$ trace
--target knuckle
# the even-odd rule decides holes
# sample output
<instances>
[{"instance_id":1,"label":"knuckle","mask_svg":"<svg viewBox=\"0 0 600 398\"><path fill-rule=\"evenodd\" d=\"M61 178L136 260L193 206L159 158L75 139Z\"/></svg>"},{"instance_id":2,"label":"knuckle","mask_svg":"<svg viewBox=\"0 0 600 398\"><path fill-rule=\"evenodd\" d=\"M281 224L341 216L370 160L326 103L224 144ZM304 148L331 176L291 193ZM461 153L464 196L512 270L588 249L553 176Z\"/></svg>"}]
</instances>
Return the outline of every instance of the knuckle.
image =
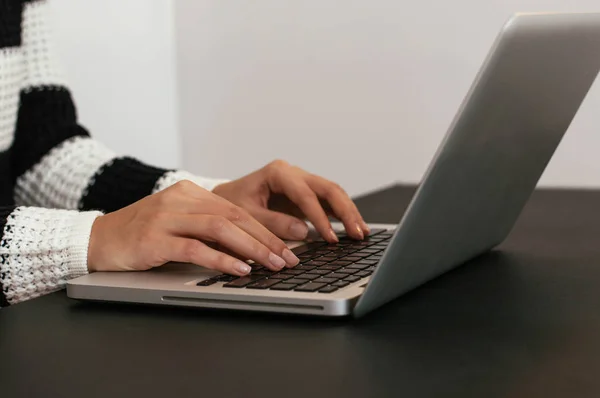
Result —
<instances>
[{"instance_id":1,"label":"knuckle","mask_svg":"<svg viewBox=\"0 0 600 398\"><path fill-rule=\"evenodd\" d=\"M267 247L262 244L258 242L257 242L253 244L253 248L252 249L255 254L256 257L268 261L269 256L271 252Z\"/></svg>"},{"instance_id":2,"label":"knuckle","mask_svg":"<svg viewBox=\"0 0 600 398\"><path fill-rule=\"evenodd\" d=\"M183 250L182 257L188 262L196 262L195 260L198 258L200 250L200 246L201 246L200 242L194 240L190 240L183 246Z\"/></svg>"},{"instance_id":3,"label":"knuckle","mask_svg":"<svg viewBox=\"0 0 600 398\"><path fill-rule=\"evenodd\" d=\"M247 219L247 213L241 208L237 206L231 206L228 210L228 219L234 222L236 222L243 221Z\"/></svg>"},{"instance_id":4,"label":"knuckle","mask_svg":"<svg viewBox=\"0 0 600 398\"><path fill-rule=\"evenodd\" d=\"M280 239L276 236L272 234L270 234L270 235L267 239L267 245L272 248L276 251L278 252L282 252L286 247L285 243Z\"/></svg>"},{"instance_id":5,"label":"knuckle","mask_svg":"<svg viewBox=\"0 0 600 398\"><path fill-rule=\"evenodd\" d=\"M307 208L311 206L315 203L315 199L313 195L307 194L302 194L298 200L298 203L299 207L303 208Z\"/></svg>"},{"instance_id":6,"label":"knuckle","mask_svg":"<svg viewBox=\"0 0 600 398\"><path fill-rule=\"evenodd\" d=\"M327 186L325 190L325 195L329 197L336 196L336 195L345 194L345 192L343 189L339 184L331 182Z\"/></svg>"},{"instance_id":7,"label":"knuckle","mask_svg":"<svg viewBox=\"0 0 600 398\"><path fill-rule=\"evenodd\" d=\"M227 271L232 268L232 262L229 256L221 252L217 252L214 258L212 266L216 269L223 271Z\"/></svg>"},{"instance_id":8,"label":"knuckle","mask_svg":"<svg viewBox=\"0 0 600 398\"><path fill-rule=\"evenodd\" d=\"M195 188L196 184L189 180L181 180L174 184L173 185L173 191L180 192L188 192Z\"/></svg>"},{"instance_id":9,"label":"knuckle","mask_svg":"<svg viewBox=\"0 0 600 398\"><path fill-rule=\"evenodd\" d=\"M217 236L221 236L227 228L229 224L229 220L228 220L224 217L219 215L215 215L210 217L209 222L209 227L212 232Z\"/></svg>"},{"instance_id":10,"label":"knuckle","mask_svg":"<svg viewBox=\"0 0 600 398\"><path fill-rule=\"evenodd\" d=\"M155 197L156 203L159 208L168 207L175 202L176 199L181 196L181 192L175 187L171 187L156 194Z\"/></svg>"},{"instance_id":11,"label":"knuckle","mask_svg":"<svg viewBox=\"0 0 600 398\"><path fill-rule=\"evenodd\" d=\"M290 166L288 165L290 164L286 161L281 159L276 159L272 161L271 161L268 166L272 168L278 169L282 168Z\"/></svg>"}]
</instances>

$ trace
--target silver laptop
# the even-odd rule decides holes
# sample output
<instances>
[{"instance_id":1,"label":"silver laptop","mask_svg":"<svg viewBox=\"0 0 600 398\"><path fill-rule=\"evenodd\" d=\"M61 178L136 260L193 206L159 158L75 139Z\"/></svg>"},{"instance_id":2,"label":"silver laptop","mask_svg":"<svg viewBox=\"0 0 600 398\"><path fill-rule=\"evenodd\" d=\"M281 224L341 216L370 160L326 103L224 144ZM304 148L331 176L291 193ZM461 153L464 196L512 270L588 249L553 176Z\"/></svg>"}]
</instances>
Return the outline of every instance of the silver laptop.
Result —
<instances>
[{"instance_id":1,"label":"silver laptop","mask_svg":"<svg viewBox=\"0 0 600 398\"><path fill-rule=\"evenodd\" d=\"M327 316L362 315L479 255L497 246L509 233L596 77L600 67L600 13L576 14L519 14L512 17L502 29L446 135L410 205L398 225L372 225L375 234L360 243L344 236L336 246L319 240L292 244L302 263L294 269L273 273L255 264L250 275L242 278L225 275L190 264L170 264L147 272L95 273L70 281L67 286L68 296L76 299L322 315Z\"/></svg>"}]
</instances>

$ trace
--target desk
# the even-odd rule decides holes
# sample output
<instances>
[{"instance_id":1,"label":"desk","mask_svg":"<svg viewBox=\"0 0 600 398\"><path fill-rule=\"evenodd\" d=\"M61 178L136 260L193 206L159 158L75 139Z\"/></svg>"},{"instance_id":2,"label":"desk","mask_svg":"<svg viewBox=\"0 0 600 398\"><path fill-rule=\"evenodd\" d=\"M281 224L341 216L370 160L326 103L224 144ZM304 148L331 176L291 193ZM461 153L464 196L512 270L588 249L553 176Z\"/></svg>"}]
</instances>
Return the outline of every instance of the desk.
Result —
<instances>
[{"instance_id":1,"label":"desk","mask_svg":"<svg viewBox=\"0 0 600 398\"><path fill-rule=\"evenodd\" d=\"M237 313L207 310L145 307L130 305L80 303L72 301L61 292L0 310L0 397L47 397L385 397L599 397L600 392L600 192L568 191L536 191L509 239L498 250L462 266L357 321L349 319L337 320L262 314ZM398 185L357 200L368 222L397 222L414 190Z\"/></svg>"}]
</instances>

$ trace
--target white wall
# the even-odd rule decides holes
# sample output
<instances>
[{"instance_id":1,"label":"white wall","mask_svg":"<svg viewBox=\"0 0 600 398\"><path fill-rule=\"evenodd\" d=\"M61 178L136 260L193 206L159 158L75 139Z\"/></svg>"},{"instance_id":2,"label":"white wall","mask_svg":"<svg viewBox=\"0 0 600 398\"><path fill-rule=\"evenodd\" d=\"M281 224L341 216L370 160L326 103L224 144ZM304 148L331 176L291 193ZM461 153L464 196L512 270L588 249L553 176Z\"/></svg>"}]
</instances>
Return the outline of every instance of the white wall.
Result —
<instances>
[{"instance_id":1,"label":"white wall","mask_svg":"<svg viewBox=\"0 0 600 398\"><path fill-rule=\"evenodd\" d=\"M352 193L367 191L396 180L411 182L419 180L499 29L513 11L563 11L596 10L600 8L596 0L463 0L443 1L357 0L229 0L177 0L175 4L180 104L180 125L184 142L184 164L193 171L217 176L236 177L262 165L271 159L280 157L338 181ZM545 185L582 186L600 186L600 88L596 83L542 180Z\"/></svg>"},{"instance_id":2,"label":"white wall","mask_svg":"<svg viewBox=\"0 0 600 398\"><path fill-rule=\"evenodd\" d=\"M145 161L161 166L174 167L181 164L180 139L177 129L177 113L173 19L173 5L171 0L52 0L56 44L79 110L80 121L91 131L92 135L122 154L133 155Z\"/></svg>"}]
</instances>

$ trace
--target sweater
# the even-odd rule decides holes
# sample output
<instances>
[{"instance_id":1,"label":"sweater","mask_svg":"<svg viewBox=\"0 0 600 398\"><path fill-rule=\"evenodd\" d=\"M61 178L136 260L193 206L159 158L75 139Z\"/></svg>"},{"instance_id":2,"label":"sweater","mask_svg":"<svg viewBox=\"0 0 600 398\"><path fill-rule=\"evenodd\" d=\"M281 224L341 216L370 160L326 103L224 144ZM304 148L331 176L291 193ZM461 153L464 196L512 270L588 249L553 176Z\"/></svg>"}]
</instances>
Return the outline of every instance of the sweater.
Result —
<instances>
[{"instance_id":1,"label":"sweater","mask_svg":"<svg viewBox=\"0 0 600 398\"><path fill-rule=\"evenodd\" d=\"M185 171L164 169L147 165L133 158L118 155L91 137L88 131L78 122L75 105L54 53L47 18L49 3L45 0L0 0L0 308L61 289L69 279L87 274L87 253L92 224L98 216L121 208L184 179L193 181L209 191L223 180L198 177Z\"/></svg>"}]
</instances>

